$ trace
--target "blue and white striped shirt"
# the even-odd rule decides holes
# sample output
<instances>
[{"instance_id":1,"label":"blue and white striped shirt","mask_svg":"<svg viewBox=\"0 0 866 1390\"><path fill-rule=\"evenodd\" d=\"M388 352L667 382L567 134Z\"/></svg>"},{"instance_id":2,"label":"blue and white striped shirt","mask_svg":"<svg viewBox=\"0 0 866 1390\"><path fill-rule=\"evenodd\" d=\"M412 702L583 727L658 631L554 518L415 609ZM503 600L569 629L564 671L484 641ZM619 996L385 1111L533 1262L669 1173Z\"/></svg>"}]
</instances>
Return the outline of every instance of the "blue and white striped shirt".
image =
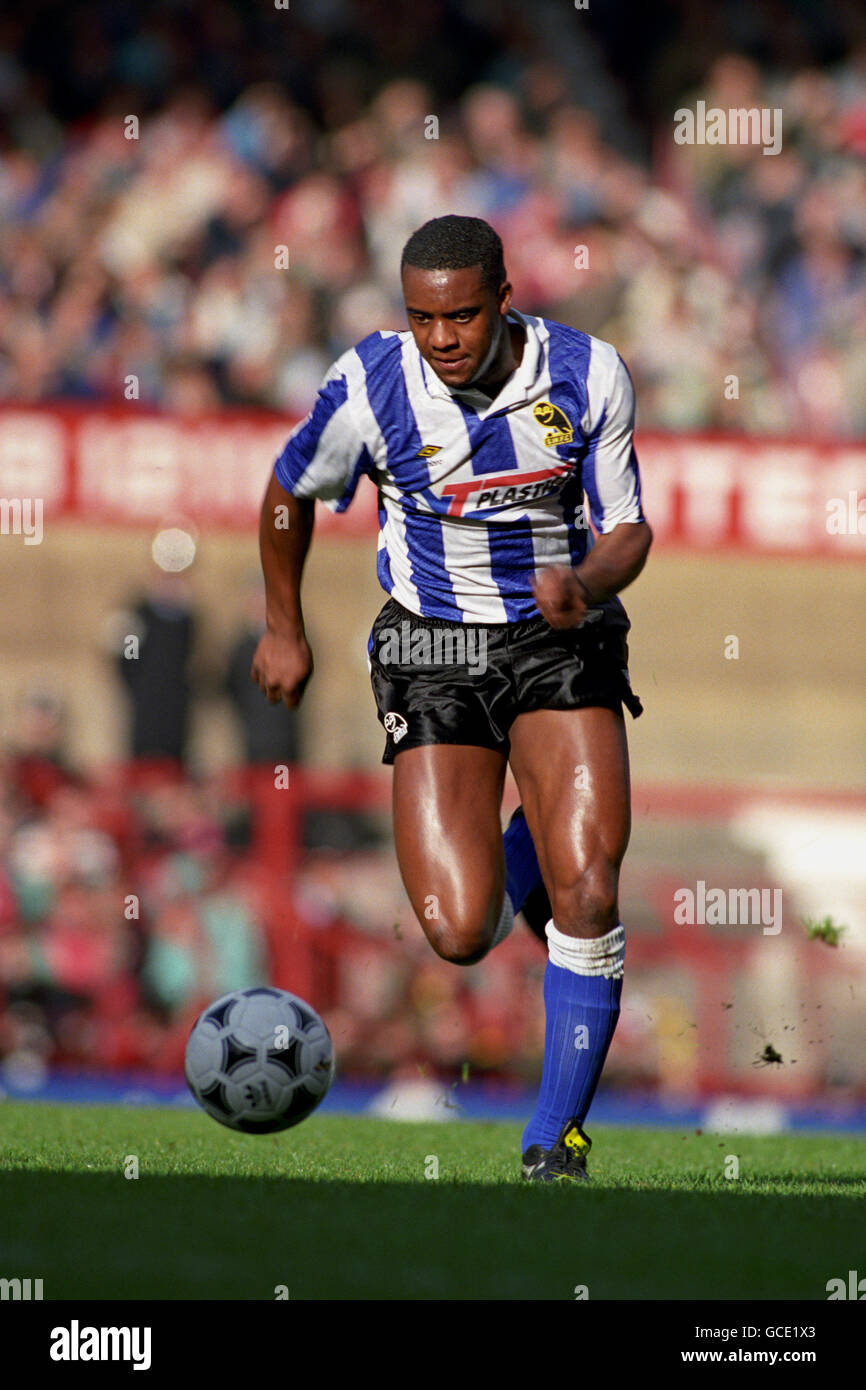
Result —
<instances>
[{"instance_id":1,"label":"blue and white striped shirt","mask_svg":"<svg viewBox=\"0 0 866 1390\"><path fill-rule=\"evenodd\" d=\"M293 431L274 468L282 488L299 498L320 499L338 513L349 507L362 474L370 476L379 492L378 573L383 589L412 613L456 622L501 623L539 617L530 586L533 573L547 564L578 565L594 542L586 520L585 494L593 527L604 534L622 522L642 522L639 469L633 446L634 392L628 372L613 346L572 328L511 310L508 317L524 327L526 338L521 362L492 401L474 388L449 389L422 359L411 332L377 331L343 354L328 371L310 414ZM628 624L621 604L615 598L602 606L608 621Z\"/></svg>"}]
</instances>

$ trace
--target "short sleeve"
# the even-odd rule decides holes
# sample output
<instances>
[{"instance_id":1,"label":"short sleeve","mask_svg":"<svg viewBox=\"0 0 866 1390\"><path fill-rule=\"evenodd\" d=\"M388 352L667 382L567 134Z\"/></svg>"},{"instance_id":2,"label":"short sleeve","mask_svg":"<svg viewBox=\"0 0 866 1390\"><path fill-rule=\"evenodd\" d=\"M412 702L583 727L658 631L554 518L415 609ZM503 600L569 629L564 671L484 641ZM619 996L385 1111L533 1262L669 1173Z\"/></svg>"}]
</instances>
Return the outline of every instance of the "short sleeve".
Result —
<instances>
[{"instance_id":1,"label":"short sleeve","mask_svg":"<svg viewBox=\"0 0 866 1390\"><path fill-rule=\"evenodd\" d=\"M275 464L275 476L284 489L298 499L319 499L335 512L342 512L351 504L361 474L370 472L371 458L352 411L347 377L339 358L324 378L312 410L293 430Z\"/></svg>"},{"instance_id":2,"label":"short sleeve","mask_svg":"<svg viewBox=\"0 0 866 1390\"><path fill-rule=\"evenodd\" d=\"M645 520L641 504L641 488L638 462L633 443L635 396L630 376L623 360L609 344L594 339L588 379L588 449L583 468L584 486L594 527L600 533L607 533L623 522L640 522Z\"/></svg>"}]
</instances>

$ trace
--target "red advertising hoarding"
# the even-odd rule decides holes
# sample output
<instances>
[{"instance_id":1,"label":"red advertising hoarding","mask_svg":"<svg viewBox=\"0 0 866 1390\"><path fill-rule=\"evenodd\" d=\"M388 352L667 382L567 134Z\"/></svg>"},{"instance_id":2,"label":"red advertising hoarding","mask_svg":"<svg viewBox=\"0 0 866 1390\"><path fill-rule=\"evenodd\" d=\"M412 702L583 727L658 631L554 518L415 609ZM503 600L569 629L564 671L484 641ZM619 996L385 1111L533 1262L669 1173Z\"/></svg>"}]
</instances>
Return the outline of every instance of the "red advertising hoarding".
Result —
<instances>
[{"instance_id":1,"label":"red advertising hoarding","mask_svg":"<svg viewBox=\"0 0 866 1390\"><path fill-rule=\"evenodd\" d=\"M0 406L0 498L41 498L45 525L56 519L151 528L181 516L203 528L254 528L270 470L294 422L276 415L234 411L194 418L177 418L134 408L73 406ZM714 435L666 435L647 431L637 437L646 514L653 527L657 545L679 545L694 550L738 549L753 553L851 558L866 556L866 445ZM320 507L317 530L334 536L367 535L376 530L376 492L363 482L350 509L339 517Z\"/></svg>"}]
</instances>

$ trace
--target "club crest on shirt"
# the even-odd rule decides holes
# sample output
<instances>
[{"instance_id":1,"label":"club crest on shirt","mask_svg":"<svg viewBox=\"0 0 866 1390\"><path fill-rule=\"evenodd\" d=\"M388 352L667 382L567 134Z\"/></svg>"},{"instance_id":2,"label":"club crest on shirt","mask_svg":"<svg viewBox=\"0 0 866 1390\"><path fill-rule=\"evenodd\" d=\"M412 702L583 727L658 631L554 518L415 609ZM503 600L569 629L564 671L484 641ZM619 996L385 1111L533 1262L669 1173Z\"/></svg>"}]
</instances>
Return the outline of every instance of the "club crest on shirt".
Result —
<instances>
[{"instance_id":1,"label":"club crest on shirt","mask_svg":"<svg viewBox=\"0 0 866 1390\"><path fill-rule=\"evenodd\" d=\"M568 419L560 408L549 401L543 400L536 403L533 409L533 415L536 421L547 429L544 440L545 447L550 447L561 444L572 443L574 436L574 430Z\"/></svg>"}]
</instances>

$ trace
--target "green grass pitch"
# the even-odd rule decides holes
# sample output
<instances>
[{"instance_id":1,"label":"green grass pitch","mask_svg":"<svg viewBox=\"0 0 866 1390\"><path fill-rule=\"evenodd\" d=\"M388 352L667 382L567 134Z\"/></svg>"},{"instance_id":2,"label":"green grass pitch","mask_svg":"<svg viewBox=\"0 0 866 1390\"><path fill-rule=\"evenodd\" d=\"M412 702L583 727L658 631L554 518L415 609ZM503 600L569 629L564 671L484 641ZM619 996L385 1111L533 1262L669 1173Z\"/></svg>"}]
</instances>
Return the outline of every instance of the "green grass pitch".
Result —
<instances>
[{"instance_id":1,"label":"green grass pitch","mask_svg":"<svg viewBox=\"0 0 866 1390\"><path fill-rule=\"evenodd\" d=\"M829 1135L756 1137L688 1131L592 1127L591 1186L523 1184L519 1178L520 1125L509 1123L410 1124L338 1115L320 1115L279 1136L251 1137L228 1131L194 1110L47 1105L7 1102L0 1104L0 1275L44 1279L44 1298L273 1299L282 1284L291 1299L571 1299L582 1285L591 1299L826 1299L826 1282L863 1263L861 1207L866 1188L863 1140ZM123 1176L132 1155L138 1160L138 1179ZM740 1165L737 1179L724 1175L732 1154Z\"/></svg>"}]
</instances>

